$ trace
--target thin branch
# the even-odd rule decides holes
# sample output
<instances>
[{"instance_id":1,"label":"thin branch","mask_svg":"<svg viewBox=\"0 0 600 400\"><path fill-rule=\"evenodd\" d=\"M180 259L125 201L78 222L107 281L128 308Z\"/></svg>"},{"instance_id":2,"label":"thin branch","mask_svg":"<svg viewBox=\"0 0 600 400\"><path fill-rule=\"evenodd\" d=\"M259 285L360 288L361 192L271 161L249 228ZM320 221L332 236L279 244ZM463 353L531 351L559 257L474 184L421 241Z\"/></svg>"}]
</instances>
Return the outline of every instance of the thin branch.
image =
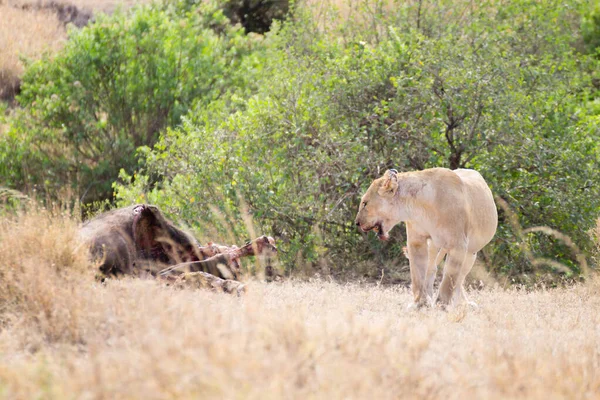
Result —
<instances>
[{"instance_id":1,"label":"thin branch","mask_svg":"<svg viewBox=\"0 0 600 400\"><path fill-rule=\"evenodd\" d=\"M422 4L423 0L419 0L418 6L417 17L417 30L420 30L420 24L421 16Z\"/></svg>"}]
</instances>

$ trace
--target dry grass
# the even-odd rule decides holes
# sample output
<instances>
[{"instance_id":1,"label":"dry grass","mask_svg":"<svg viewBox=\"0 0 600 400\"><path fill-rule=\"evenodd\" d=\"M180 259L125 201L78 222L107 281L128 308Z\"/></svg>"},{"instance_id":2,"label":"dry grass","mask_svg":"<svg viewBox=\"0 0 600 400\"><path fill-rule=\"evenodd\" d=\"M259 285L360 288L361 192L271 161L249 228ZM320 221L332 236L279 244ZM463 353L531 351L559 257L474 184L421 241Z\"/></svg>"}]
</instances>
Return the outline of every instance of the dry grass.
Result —
<instances>
[{"instance_id":1,"label":"dry grass","mask_svg":"<svg viewBox=\"0 0 600 400\"><path fill-rule=\"evenodd\" d=\"M80 308L78 304L72 301L81 280L92 273L88 260L87 251L81 247L75 246L78 232L77 225L68 213L57 212L52 213L42 210L33 210L16 216L5 216L0 221L0 259L2 263L0 270L0 325L12 325L16 322L32 328L28 333L39 336L36 343L61 340L72 341L79 340L80 335L78 321Z\"/></svg>"},{"instance_id":2,"label":"dry grass","mask_svg":"<svg viewBox=\"0 0 600 400\"><path fill-rule=\"evenodd\" d=\"M23 64L19 57L35 58L45 51L53 52L60 48L66 36L64 27L60 24L56 15L52 12L40 10L24 10L0 3L0 98L9 96L16 89L23 71Z\"/></svg>"},{"instance_id":3,"label":"dry grass","mask_svg":"<svg viewBox=\"0 0 600 400\"><path fill-rule=\"evenodd\" d=\"M406 312L410 297L407 288L345 285L322 281L270 284L251 282L249 293L241 298L204 291L175 290L151 281L124 279L101 284L94 280L83 249L77 245L76 224L68 213L34 210L16 217L2 217L0 227L0 398L156 399L212 397L227 398L573 398L596 397L600 390L600 300L597 283L565 289L531 292L494 289L470 293L481 309L469 310Z\"/></svg>"},{"instance_id":4,"label":"dry grass","mask_svg":"<svg viewBox=\"0 0 600 400\"><path fill-rule=\"evenodd\" d=\"M46 6L54 3L55 4L71 5L77 7L78 9L96 12L101 12L110 13L114 12L117 8L121 8L125 9L130 8L137 4L149 3L153 0L3 0L8 4L18 7L29 6L33 5L38 6Z\"/></svg>"},{"instance_id":5,"label":"dry grass","mask_svg":"<svg viewBox=\"0 0 600 400\"><path fill-rule=\"evenodd\" d=\"M151 0L0 0L0 99L4 98L11 99L18 87L23 71L22 57L33 59L39 58L43 52L54 53L62 47L66 38L66 29L64 23L82 10L89 16L89 13L104 12L110 13L119 7L128 8L138 3L147 3ZM75 6L76 9L65 9L64 6ZM58 16L60 6L64 15Z\"/></svg>"}]
</instances>

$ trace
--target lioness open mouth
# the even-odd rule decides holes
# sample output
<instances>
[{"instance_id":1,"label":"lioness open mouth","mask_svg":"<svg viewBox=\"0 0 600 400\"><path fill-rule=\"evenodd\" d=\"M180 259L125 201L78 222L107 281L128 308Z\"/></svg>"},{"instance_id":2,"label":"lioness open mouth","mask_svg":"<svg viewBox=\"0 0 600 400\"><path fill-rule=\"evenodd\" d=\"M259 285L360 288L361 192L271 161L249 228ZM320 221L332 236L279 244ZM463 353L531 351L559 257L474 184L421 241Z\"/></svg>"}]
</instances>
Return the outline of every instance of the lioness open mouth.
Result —
<instances>
[{"instance_id":1,"label":"lioness open mouth","mask_svg":"<svg viewBox=\"0 0 600 400\"><path fill-rule=\"evenodd\" d=\"M365 232L374 231L377 235L380 240L384 240L384 241L389 239L389 235L385 234L381 222L376 223L376 224L369 228L364 228L360 227L363 232Z\"/></svg>"}]
</instances>

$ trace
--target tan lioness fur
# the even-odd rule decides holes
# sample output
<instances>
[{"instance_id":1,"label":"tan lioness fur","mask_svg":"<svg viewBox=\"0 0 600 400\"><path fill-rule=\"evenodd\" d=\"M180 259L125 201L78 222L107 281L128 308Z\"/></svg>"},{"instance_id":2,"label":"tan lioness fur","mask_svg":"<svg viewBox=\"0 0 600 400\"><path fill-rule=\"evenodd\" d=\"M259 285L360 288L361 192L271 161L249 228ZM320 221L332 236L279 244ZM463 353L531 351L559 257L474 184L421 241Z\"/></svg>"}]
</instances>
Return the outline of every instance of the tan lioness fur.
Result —
<instances>
[{"instance_id":1,"label":"tan lioness fur","mask_svg":"<svg viewBox=\"0 0 600 400\"><path fill-rule=\"evenodd\" d=\"M438 263L447 255L437 300L444 305L468 301L463 287L464 279L473 266L477 254L494 236L497 226L497 211L491 191L483 178L477 171L466 169L451 170L443 168L435 168L414 172L398 173L394 170L388 170L382 177L375 180L363 196L355 222L364 231L375 230L381 240L387 240L389 231L399 222L406 221L407 243L415 307L434 303L433 288Z\"/></svg>"}]
</instances>

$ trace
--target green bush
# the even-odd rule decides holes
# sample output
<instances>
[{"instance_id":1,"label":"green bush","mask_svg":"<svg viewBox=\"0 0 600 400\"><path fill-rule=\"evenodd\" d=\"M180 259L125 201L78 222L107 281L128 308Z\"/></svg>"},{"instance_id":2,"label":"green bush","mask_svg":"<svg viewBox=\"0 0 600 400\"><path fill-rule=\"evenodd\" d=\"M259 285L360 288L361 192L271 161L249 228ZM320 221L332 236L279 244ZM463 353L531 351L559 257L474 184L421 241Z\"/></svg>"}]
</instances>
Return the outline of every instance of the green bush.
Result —
<instances>
[{"instance_id":1,"label":"green bush","mask_svg":"<svg viewBox=\"0 0 600 400\"><path fill-rule=\"evenodd\" d=\"M191 107L202 108L231 91L243 92L252 88L252 72L259 67L260 37L246 36L240 27L232 27L226 17L211 3L204 4L187 12L172 5L139 7L128 14L118 13L111 16L100 15L95 23L81 30L71 30L65 49L53 58L45 58L29 66L23 79L22 92L18 99L23 111L15 118L7 136L0 140L0 156L5 160L0 175L5 183L18 188L37 187L56 193L57 189L73 184L73 189L84 202L111 198L111 186L121 168L132 172L137 165L135 154L138 147L155 143L161 130L178 124Z\"/></svg>"}]
</instances>

